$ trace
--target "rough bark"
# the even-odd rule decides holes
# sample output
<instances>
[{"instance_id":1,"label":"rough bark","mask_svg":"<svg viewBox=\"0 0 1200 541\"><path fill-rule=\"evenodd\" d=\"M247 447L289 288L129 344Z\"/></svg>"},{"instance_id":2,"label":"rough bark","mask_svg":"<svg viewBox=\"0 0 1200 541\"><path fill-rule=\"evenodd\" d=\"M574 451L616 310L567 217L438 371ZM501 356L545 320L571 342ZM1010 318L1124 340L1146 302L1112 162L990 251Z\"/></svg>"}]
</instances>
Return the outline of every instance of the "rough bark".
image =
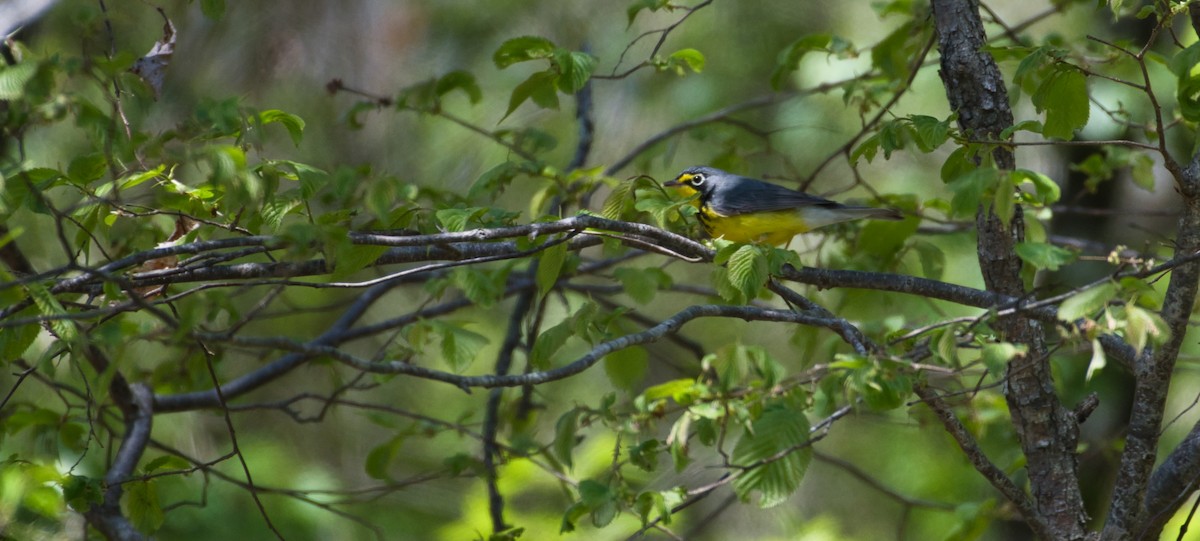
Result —
<instances>
[{"instance_id":1,"label":"rough bark","mask_svg":"<svg viewBox=\"0 0 1200 541\"><path fill-rule=\"evenodd\" d=\"M1196 428L1151 477L1157 454L1162 422L1170 381L1196 299L1200 265L1189 263L1173 269L1160 314L1172 332L1170 340L1151 351L1142 352L1134 364L1135 389L1127 436L1108 518L1101 536L1104 540L1157 539L1165 523L1194 488L1195 475L1200 471ZM1200 252L1200 155L1176 177L1176 189L1186 203L1178 224L1175 245L1176 255ZM1191 474L1182 480L1173 476Z\"/></svg>"},{"instance_id":2,"label":"rough bark","mask_svg":"<svg viewBox=\"0 0 1200 541\"><path fill-rule=\"evenodd\" d=\"M995 327L1010 341L1028 346L1027 354L1013 359L1008 369L1006 395L1016 433L1026 457L1032 496L1038 513L1053 539L1084 539L1087 519L1078 482L1076 453L1078 428L1075 416L1059 402L1054 390L1041 324L1025 317L1011 316L998 320ZM932 4L941 58L940 72L951 108L959 114L959 126L970 138L993 140L1014 122L1003 77L992 58L982 50L986 39L976 0L934 0ZM977 216L979 260L986 287L991 291L1017 297L1026 294L1020 274L1022 263L1013 249L1024 237L1023 215L1019 207L1007 227L990 208L981 208ZM992 155L998 168L1011 169L1016 164L1011 149L997 148Z\"/></svg>"}]
</instances>

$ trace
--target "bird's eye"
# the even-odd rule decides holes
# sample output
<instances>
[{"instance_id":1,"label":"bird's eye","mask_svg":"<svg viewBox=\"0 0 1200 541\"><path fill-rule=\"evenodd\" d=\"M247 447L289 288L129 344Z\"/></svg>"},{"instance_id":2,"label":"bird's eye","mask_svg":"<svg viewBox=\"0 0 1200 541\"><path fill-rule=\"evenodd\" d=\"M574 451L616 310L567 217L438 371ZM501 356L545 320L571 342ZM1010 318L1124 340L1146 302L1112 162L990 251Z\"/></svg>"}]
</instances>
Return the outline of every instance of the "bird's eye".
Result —
<instances>
[{"instance_id":1,"label":"bird's eye","mask_svg":"<svg viewBox=\"0 0 1200 541\"><path fill-rule=\"evenodd\" d=\"M687 183L697 187L702 186L706 179L705 175L701 173L693 174Z\"/></svg>"}]
</instances>

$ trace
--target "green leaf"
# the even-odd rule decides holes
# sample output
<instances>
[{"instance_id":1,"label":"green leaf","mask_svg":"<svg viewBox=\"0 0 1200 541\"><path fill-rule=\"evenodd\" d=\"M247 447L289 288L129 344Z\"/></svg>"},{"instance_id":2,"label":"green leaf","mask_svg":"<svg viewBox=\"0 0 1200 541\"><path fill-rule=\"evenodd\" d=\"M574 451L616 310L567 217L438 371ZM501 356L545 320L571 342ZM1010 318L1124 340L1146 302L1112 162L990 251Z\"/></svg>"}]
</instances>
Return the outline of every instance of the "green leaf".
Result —
<instances>
[{"instance_id":1,"label":"green leaf","mask_svg":"<svg viewBox=\"0 0 1200 541\"><path fill-rule=\"evenodd\" d=\"M591 513L593 526L601 528L609 524L616 517L615 493L606 485L593 480L585 480L580 483L579 488L581 502Z\"/></svg>"},{"instance_id":2,"label":"green leaf","mask_svg":"<svg viewBox=\"0 0 1200 541\"><path fill-rule=\"evenodd\" d=\"M1189 77L1193 69L1200 61L1200 41L1190 45L1184 49L1177 52L1171 58L1168 63L1168 67L1177 78L1184 79Z\"/></svg>"},{"instance_id":3,"label":"green leaf","mask_svg":"<svg viewBox=\"0 0 1200 541\"><path fill-rule=\"evenodd\" d=\"M473 303L484 309L492 308L503 295L504 291L504 283L508 274L507 270L496 271L492 269L469 267L457 267L450 272L450 283L457 288Z\"/></svg>"},{"instance_id":4,"label":"green leaf","mask_svg":"<svg viewBox=\"0 0 1200 541\"><path fill-rule=\"evenodd\" d=\"M555 45L550 41L544 38L536 36L525 36L507 40L497 49L493 56L493 61L498 68L503 69L516 63L532 60L552 57L556 49Z\"/></svg>"},{"instance_id":5,"label":"green leaf","mask_svg":"<svg viewBox=\"0 0 1200 541\"><path fill-rule=\"evenodd\" d=\"M613 384L620 388L628 390L634 389L644 378L649 365L649 354L642 346L633 346L618 350L605 356L603 360L605 372Z\"/></svg>"},{"instance_id":6,"label":"green leaf","mask_svg":"<svg viewBox=\"0 0 1200 541\"><path fill-rule=\"evenodd\" d=\"M439 322L438 330L442 333L441 347L443 358L455 372L460 372L470 365L478 356L483 347L489 343L488 339L484 336L451 323L445 323Z\"/></svg>"},{"instance_id":7,"label":"green leaf","mask_svg":"<svg viewBox=\"0 0 1200 541\"><path fill-rule=\"evenodd\" d=\"M1073 322L1078 319L1091 316L1104 307L1109 301L1115 297L1119 289L1116 283L1106 282L1096 287L1090 288L1075 294L1068 298L1060 305L1057 315L1058 319L1069 322Z\"/></svg>"},{"instance_id":8,"label":"green leaf","mask_svg":"<svg viewBox=\"0 0 1200 541\"><path fill-rule=\"evenodd\" d=\"M627 8L628 25L631 26L638 13L643 10L657 11L667 6L670 0L636 0Z\"/></svg>"},{"instance_id":9,"label":"green leaf","mask_svg":"<svg viewBox=\"0 0 1200 541\"><path fill-rule=\"evenodd\" d=\"M1028 347L1024 344L1019 345L1007 342L1001 342L999 343L989 343L984 345L981 351L981 360L991 373L997 375L1005 373L1005 367L1010 360L1020 354L1025 354Z\"/></svg>"},{"instance_id":10,"label":"green leaf","mask_svg":"<svg viewBox=\"0 0 1200 541\"><path fill-rule=\"evenodd\" d=\"M1125 339L1137 352L1141 352L1148 344L1160 345L1170 338L1171 332L1165 321L1156 313L1131 305L1125 305L1124 308L1126 320Z\"/></svg>"},{"instance_id":11,"label":"green leaf","mask_svg":"<svg viewBox=\"0 0 1200 541\"><path fill-rule=\"evenodd\" d=\"M815 34L802 37L779 53L776 67L771 76L770 83L774 90L781 90L793 72L797 70L802 59L808 52L827 50L833 38L831 34Z\"/></svg>"},{"instance_id":12,"label":"green leaf","mask_svg":"<svg viewBox=\"0 0 1200 541\"><path fill-rule=\"evenodd\" d=\"M595 68L597 60L594 56L583 52L571 51L564 49L556 49L553 59L559 73L556 82L557 88L565 93L573 94L581 90L590 77ZM535 96L534 100L541 105ZM556 108L556 106L546 108Z\"/></svg>"},{"instance_id":13,"label":"green leaf","mask_svg":"<svg viewBox=\"0 0 1200 541\"><path fill-rule=\"evenodd\" d=\"M995 192L993 198L993 210L1007 228L1008 227L1014 215L1016 207L1016 187L1013 182L1013 175L1001 175L995 188Z\"/></svg>"},{"instance_id":14,"label":"green leaf","mask_svg":"<svg viewBox=\"0 0 1200 541\"><path fill-rule=\"evenodd\" d=\"M946 260L945 252L939 247L929 242L922 240L916 240L911 243L911 247L917 252L922 269L922 277L939 280L943 277Z\"/></svg>"},{"instance_id":15,"label":"green leaf","mask_svg":"<svg viewBox=\"0 0 1200 541\"><path fill-rule=\"evenodd\" d=\"M538 265L536 275L536 281L538 285L539 297L543 297L556 285L568 253L568 244L563 241L540 252L538 256Z\"/></svg>"},{"instance_id":16,"label":"green leaf","mask_svg":"<svg viewBox=\"0 0 1200 541\"><path fill-rule=\"evenodd\" d=\"M1133 158L1131 166L1131 174L1135 185L1153 194L1156 182L1154 172L1154 160L1149 155L1139 153Z\"/></svg>"},{"instance_id":17,"label":"green leaf","mask_svg":"<svg viewBox=\"0 0 1200 541\"><path fill-rule=\"evenodd\" d=\"M530 356L530 362L535 368L544 369L549 368L551 358L566 342L574 333L572 326L572 321L568 319L561 322L554 326L544 330L537 335Z\"/></svg>"},{"instance_id":18,"label":"green leaf","mask_svg":"<svg viewBox=\"0 0 1200 541\"><path fill-rule=\"evenodd\" d=\"M398 454L406 438L402 435L398 435L374 448L369 452L364 465L365 471L371 478L382 480L388 480L390 477L388 470L392 462Z\"/></svg>"},{"instance_id":19,"label":"green leaf","mask_svg":"<svg viewBox=\"0 0 1200 541\"><path fill-rule=\"evenodd\" d=\"M140 531L144 533L152 533L158 530L163 524L165 517L157 491L155 482L151 481L131 482L123 485L125 491L121 503L122 512L133 524Z\"/></svg>"},{"instance_id":20,"label":"green leaf","mask_svg":"<svg viewBox=\"0 0 1200 541\"><path fill-rule=\"evenodd\" d=\"M14 327L5 328L0 334L0 363L6 363L21 357L37 337L40 331L40 327L36 324L31 323Z\"/></svg>"},{"instance_id":21,"label":"green leaf","mask_svg":"<svg viewBox=\"0 0 1200 541\"><path fill-rule=\"evenodd\" d=\"M446 74L437 80L435 89L438 96L443 96L454 90L458 90L466 94L471 104L476 104L482 100L482 92L473 74L461 70L457 70Z\"/></svg>"},{"instance_id":22,"label":"green leaf","mask_svg":"<svg viewBox=\"0 0 1200 541\"><path fill-rule=\"evenodd\" d=\"M339 281L371 265L390 248L386 246L364 245L358 245L350 243L333 244L332 254L334 269L330 276L333 281Z\"/></svg>"},{"instance_id":23,"label":"green leaf","mask_svg":"<svg viewBox=\"0 0 1200 541\"><path fill-rule=\"evenodd\" d=\"M33 282L25 286L40 313L45 316L62 316L68 314L58 300L46 287L39 283ZM63 319L54 319L50 321L50 326L59 339L68 342L74 342L78 336L77 328L73 322Z\"/></svg>"},{"instance_id":24,"label":"green leaf","mask_svg":"<svg viewBox=\"0 0 1200 541\"><path fill-rule=\"evenodd\" d=\"M800 447L808 441L809 425L803 412L778 404L774 404L767 407L759 418L753 422L751 429L740 438L733 451L732 463L744 467L755 466L745 471L734 480L733 487L737 495L744 501L748 501L751 493L756 491L760 493L759 506L765 508L783 503L798 487L805 474L812 457L812 449L808 446Z\"/></svg>"},{"instance_id":25,"label":"green leaf","mask_svg":"<svg viewBox=\"0 0 1200 541\"><path fill-rule=\"evenodd\" d=\"M1071 250L1044 243L1022 242L1016 245L1015 250L1018 256L1027 263L1043 270L1056 271L1063 265L1071 263L1076 259L1078 254Z\"/></svg>"},{"instance_id":26,"label":"green leaf","mask_svg":"<svg viewBox=\"0 0 1200 541\"><path fill-rule=\"evenodd\" d=\"M262 124L280 123L285 127L294 145L298 148L303 138L303 133L305 126L304 120L298 116L276 109L271 109L260 112L259 117Z\"/></svg>"},{"instance_id":27,"label":"green leaf","mask_svg":"<svg viewBox=\"0 0 1200 541\"><path fill-rule=\"evenodd\" d=\"M94 505L103 502L104 486L102 480L81 476L68 474L61 484L62 488L63 498L70 507L78 512L85 512Z\"/></svg>"},{"instance_id":28,"label":"green leaf","mask_svg":"<svg viewBox=\"0 0 1200 541\"><path fill-rule=\"evenodd\" d=\"M529 78L515 87L511 95L508 107L502 119L506 118L527 100L531 99L539 106L549 109L558 109L559 105L556 83L558 76L552 69L532 74Z\"/></svg>"},{"instance_id":29,"label":"green leaf","mask_svg":"<svg viewBox=\"0 0 1200 541\"><path fill-rule=\"evenodd\" d=\"M906 242L910 239L917 230L919 225L919 220L913 219L906 219L898 222L892 221L870 221L865 224L856 239L856 248L863 253L872 255L874 259L882 262L898 256Z\"/></svg>"},{"instance_id":30,"label":"green leaf","mask_svg":"<svg viewBox=\"0 0 1200 541\"><path fill-rule=\"evenodd\" d=\"M939 147L949 139L950 119L940 120L934 117L923 115L914 115L909 117L912 123L916 136L916 141L920 149L924 152L931 152Z\"/></svg>"},{"instance_id":31,"label":"green leaf","mask_svg":"<svg viewBox=\"0 0 1200 541\"><path fill-rule=\"evenodd\" d=\"M1034 171L1023 169L1015 169L1010 172L1009 175L1014 185L1019 185L1025 181L1029 181L1034 186L1036 197L1034 201L1043 206L1047 206L1058 201L1061 194L1061 189L1057 183L1052 179L1045 175Z\"/></svg>"},{"instance_id":32,"label":"green leaf","mask_svg":"<svg viewBox=\"0 0 1200 541\"><path fill-rule=\"evenodd\" d=\"M669 59L678 63L680 62L687 65L693 72L698 73L702 72L706 64L706 57L699 51L692 48L684 48L669 55Z\"/></svg>"},{"instance_id":33,"label":"green leaf","mask_svg":"<svg viewBox=\"0 0 1200 541\"><path fill-rule=\"evenodd\" d=\"M649 387L641 394L648 403L659 399L678 396L691 391L695 388L696 384L695 380L687 378L673 380Z\"/></svg>"},{"instance_id":34,"label":"green leaf","mask_svg":"<svg viewBox=\"0 0 1200 541\"><path fill-rule=\"evenodd\" d=\"M446 209L440 209L435 212L435 218L448 232L458 232L466 230L468 222L479 217L487 210L483 208L448 208Z\"/></svg>"},{"instance_id":35,"label":"green leaf","mask_svg":"<svg viewBox=\"0 0 1200 541\"><path fill-rule=\"evenodd\" d=\"M555 457L569 469L573 468L573 460L572 453L577 441L578 421L580 411L575 408L561 415L556 423L556 431L554 440L551 448Z\"/></svg>"},{"instance_id":36,"label":"green leaf","mask_svg":"<svg viewBox=\"0 0 1200 541\"><path fill-rule=\"evenodd\" d=\"M647 491L641 493L636 497L633 505L633 509L640 519L643 526L646 526L651 520L651 513L657 512L658 518L665 524L669 524L670 511L666 504L662 494L658 492Z\"/></svg>"},{"instance_id":37,"label":"green leaf","mask_svg":"<svg viewBox=\"0 0 1200 541\"><path fill-rule=\"evenodd\" d=\"M1087 369L1085 377L1085 381L1091 381L1094 375L1106 366L1106 355L1102 346L1098 338L1094 338L1091 342L1092 348L1092 354Z\"/></svg>"},{"instance_id":38,"label":"green leaf","mask_svg":"<svg viewBox=\"0 0 1200 541\"><path fill-rule=\"evenodd\" d=\"M84 186L104 175L108 164L107 158L101 153L93 153L79 156L73 159L68 166L67 173L68 180L77 185Z\"/></svg>"},{"instance_id":39,"label":"green leaf","mask_svg":"<svg viewBox=\"0 0 1200 541\"><path fill-rule=\"evenodd\" d=\"M730 257L727 263L729 283L744 295L746 300L755 299L769 277L766 258L761 249L753 245L745 244L738 248Z\"/></svg>"},{"instance_id":40,"label":"green leaf","mask_svg":"<svg viewBox=\"0 0 1200 541\"><path fill-rule=\"evenodd\" d=\"M0 67L0 100L19 100L24 96L27 83L38 73L38 63L30 61L25 61L11 66L7 65Z\"/></svg>"},{"instance_id":41,"label":"green leaf","mask_svg":"<svg viewBox=\"0 0 1200 541\"><path fill-rule=\"evenodd\" d=\"M993 167L979 166L951 181L947 186L954 194L951 204L952 214L957 217L963 217L974 216L977 209L984 200L985 194L992 192L999 181L1000 171Z\"/></svg>"},{"instance_id":42,"label":"green leaf","mask_svg":"<svg viewBox=\"0 0 1200 541\"><path fill-rule=\"evenodd\" d=\"M1090 111L1086 80L1082 72L1072 66L1060 64L1056 70L1044 80L1032 97L1032 101L1038 111L1047 113L1042 133L1047 137L1056 137L1066 140L1073 139L1075 130L1087 125Z\"/></svg>"},{"instance_id":43,"label":"green leaf","mask_svg":"<svg viewBox=\"0 0 1200 541\"><path fill-rule=\"evenodd\" d=\"M605 201L602 207L600 215L604 218L612 220L619 220L631 214L636 210L634 207L635 200L633 196L634 181L622 182L614 187Z\"/></svg>"},{"instance_id":44,"label":"green leaf","mask_svg":"<svg viewBox=\"0 0 1200 541\"><path fill-rule=\"evenodd\" d=\"M625 268L617 269L612 273L616 279L620 281L625 292L635 301L641 304L647 304L652 302L660 288L670 287L672 280L668 274L656 267L648 268Z\"/></svg>"}]
</instances>

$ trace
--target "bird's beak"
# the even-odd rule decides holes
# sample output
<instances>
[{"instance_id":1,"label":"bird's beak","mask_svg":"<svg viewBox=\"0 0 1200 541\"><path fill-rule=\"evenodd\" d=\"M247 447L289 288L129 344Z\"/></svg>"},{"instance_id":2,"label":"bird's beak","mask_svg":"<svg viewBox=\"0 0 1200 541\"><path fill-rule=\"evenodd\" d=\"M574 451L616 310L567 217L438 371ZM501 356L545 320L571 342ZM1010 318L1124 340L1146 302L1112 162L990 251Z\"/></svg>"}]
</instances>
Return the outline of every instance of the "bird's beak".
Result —
<instances>
[{"instance_id":1,"label":"bird's beak","mask_svg":"<svg viewBox=\"0 0 1200 541\"><path fill-rule=\"evenodd\" d=\"M667 182L663 184L663 186L670 187L674 187L683 185L687 180L691 179L695 175L689 174L683 174L675 179Z\"/></svg>"}]
</instances>

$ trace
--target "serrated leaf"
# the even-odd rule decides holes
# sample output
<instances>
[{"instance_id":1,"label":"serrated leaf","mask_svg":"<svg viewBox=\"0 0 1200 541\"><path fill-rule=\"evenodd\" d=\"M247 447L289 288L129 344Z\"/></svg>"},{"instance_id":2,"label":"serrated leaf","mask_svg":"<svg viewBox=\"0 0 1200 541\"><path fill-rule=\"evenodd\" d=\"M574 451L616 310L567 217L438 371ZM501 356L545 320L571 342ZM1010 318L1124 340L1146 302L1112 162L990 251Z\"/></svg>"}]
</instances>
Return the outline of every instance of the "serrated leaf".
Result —
<instances>
[{"instance_id":1,"label":"serrated leaf","mask_svg":"<svg viewBox=\"0 0 1200 541\"><path fill-rule=\"evenodd\" d=\"M455 287L461 290L468 299L480 307L487 309L493 307L503 295L509 267L503 267L499 269L487 269L468 267L456 267L451 274L451 279Z\"/></svg>"},{"instance_id":2,"label":"serrated leaf","mask_svg":"<svg viewBox=\"0 0 1200 541\"><path fill-rule=\"evenodd\" d=\"M619 220L635 210L634 205L633 190L634 182L623 182L614 187L602 207L601 216L607 219L614 220Z\"/></svg>"},{"instance_id":3,"label":"serrated leaf","mask_svg":"<svg viewBox=\"0 0 1200 541\"><path fill-rule=\"evenodd\" d=\"M931 152L939 147L947 141L949 136L949 121L943 121L931 116L921 115L914 115L910 117L916 136L916 141L923 152Z\"/></svg>"},{"instance_id":4,"label":"serrated leaf","mask_svg":"<svg viewBox=\"0 0 1200 541\"><path fill-rule=\"evenodd\" d=\"M773 405L768 407L736 444L732 456L732 463L743 467L757 465L744 471L734 480L733 487L740 499L748 501L752 492L760 492L759 507L766 508L783 503L798 487L805 474L812 457L811 447L801 447L808 439L809 425L803 412L779 405Z\"/></svg>"},{"instance_id":5,"label":"serrated leaf","mask_svg":"<svg viewBox=\"0 0 1200 541\"><path fill-rule=\"evenodd\" d=\"M29 60L13 65L0 66L0 100L17 100L23 97L27 83L37 74L38 64Z\"/></svg>"},{"instance_id":6,"label":"serrated leaf","mask_svg":"<svg viewBox=\"0 0 1200 541\"><path fill-rule=\"evenodd\" d=\"M755 299L769 277L766 259L761 250L755 246L747 244L740 247L731 255L726 265L728 269L728 280L731 285L743 294L746 300Z\"/></svg>"},{"instance_id":7,"label":"serrated leaf","mask_svg":"<svg viewBox=\"0 0 1200 541\"><path fill-rule=\"evenodd\" d=\"M1046 243L1020 242L1015 247L1015 252L1023 261L1040 269L1051 271L1056 271L1063 265L1073 262L1077 256L1076 252Z\"/></svg>"},{"instance_id":8,"label":"serrated leaf","mask_svg":"<svg viewBox=\"0 0 1200 541\"><path fill-rule=\"evenodd\" d=\"M455 372L460 372L470 365L478 356L483 347L489 343L488 339L484 336L451 323L442 323L438 330L442 333L441 348L443 358Z\"/></svg>"},{"instance_id":9,"label":"serrated leaf","mask_svg":"<svg viewBox=\"0 0 1200 541\"><path fill-rule=\"evenodd\" d=\"M93 153L79 156L73 159L70 163L67 170L67 176L70 181L77 185L83 186L103 176L108 165L108 161L104 154L100 153Z\"/></svg>"},{"instance_id":10,"label":"serrated leaf","mask_svg":"<svg viewBox=\"0 0 1200 541\"><path fill-rule=\"evenodd\" d=\"M283 125L287 131L294 145L298 148L303 138L303 133L305 126L304 120L299 116L276 109L263 111L258 115L263 124L279 123Z\"/></svg>"},{"instance_id":11,"label":"serrated leaf","mask_svg":"<svg viewBox=\"0 0 1200 541\"><path fill-rule=\"evenodd\" d=\"M35 282L27 284L26 288L33 300L36 307L41 314L47 316L62 316L68 313L58 300L46 287L41 284ZM78 332L74 322L62 319L54 319L50 321L50 326L59 339L68 342L74 342L78 337Z\"/></svg>"},{"instance_id":12,"label":"serrated leaf","mask_svg":"<svg viewBox=\"0 0 1200 541\"><path fill-rule=\"evenodd\" d=\"M544 297L555 285L559 277L568 253L568 246L566 242L561 242L540 252L537 259L538 263L536 278L540 297Z\"/></svg>"},{"instance_id":13,"label":"serrated leaf","mask_svg":"<svg viewBox=\"0 0 1200 541\"><path fill-rule=\"evenodd\" d=\"M0 363L6 363L14 360L20 357L32 344L40 332L40 326L31 323L14 327L5 328L0 334Z\"/></svg>"},{"instance_id":14,"label":"serrated leaf","mask_svg":"<svg viewBox=\"0 0 1200 541\"><path fill-rule=\"evenodd\" d=\"M1090 112L1086 80L1082 72L1073 67L1066 66L1058 68L1044 80L1032 97L1033 103L1039 112L1045 112L1046 116L1042 133L1047 137L1056 137L1066 140L1073 139L1075 130L1081 128L1087 124Z\"/></svg>"},{"instance_id":15,"label":"serrated leaf","mask_svg":"<svg viewBox=\"0 0 1200 541\"><path fill-rule=\"evenodd\" d=\"M123 485L125 490L121 503L122 512L138 530L144 533L153 533L159 529L165 520L165 516L157 493L155 481L130 482Z\"/></svg>"},{"instance_id":16,"label":"serrated leaf","mask_svg":"<svg viewBox=\"0 0 1200 541\"><path fill-rule=\"evenodd\" d=\"M533 74L523 82L517 85L512 92L507 110L501 120L507 117L526 101L531 99L539 106L550 109L558 109L559 105L556 83L558 76L553 70L547 70Z\"/></svg>"},{"instance_id":17,"label":"serrated leaf","mask_svg":"<svg viewBox=\"0 0 1200 541\"><path fill-rule=\"evenodd\" d=\"M556 87L565 93L573 94L581 90L590 77L595 68L597 60L594 56L583 52L571 51L564 49L557 49L553 58L559 74L556 80Z\"/></svg>"},{"instance_id":18,"label":"serrated leaf","mask_svg":"<svg viewBox=\"0 0 1200 541\"><path fill-rule=\"evenodd\" d=\"M937 334L936 347L937 356L949 365L956 365L958 361L958 347L957 334L954 327L947 327Z\"/></svg>"},{"instance_id":19,"label":"serrated leaf","mask_svg":"<svg viewBox=\"0 0 1200 541\"><path fill-rule=\"evenodd\" d=\"M574 333L571 320L564 320L556 325L544 330L537 335L530 354L530 362L535 368L544 369L549 368L551 358L567 341Z\"/></svg>"},{"instance_id":20,"label":"serrated leaf","mask_svg":"<svg viewBox=\"0 0 1200 541\"><path fill-rule=\"evenodd\" d=\"M1118 285L1112 282L1106 282L1096 287L1090 288L1075 294L1065 300L1060 306L1057 313L1058 319L1069 322L1073 322L1079 318L1090 317L1105 306L1118 293Z\"/></svg>"},{"instance_id":21,"label":"serrated leaf","mask_svg":"<svg viewBox=\"0 0 1200 541\"><path fill-rule=\"evenodd\" d=\"M555 437L551 448L555 457L570 470L573 466L573 450L576 444L577 438L579 410L574 409L561 415L556 423Z\"/></svg>"},{"instance_id":22,"label":"serrated leaf","mask_svg":"<svg viewBox=\"0 0 1200 541\"><path fill-rule=\"evenodd\" d=\"M498 68L503 69L516 63L543 58L550 58L554 54L556 47L552 42L544 38L536 36L524 36L507 40L497 49L493 56L493 61Z\"/></svg>"}]
</instances>

